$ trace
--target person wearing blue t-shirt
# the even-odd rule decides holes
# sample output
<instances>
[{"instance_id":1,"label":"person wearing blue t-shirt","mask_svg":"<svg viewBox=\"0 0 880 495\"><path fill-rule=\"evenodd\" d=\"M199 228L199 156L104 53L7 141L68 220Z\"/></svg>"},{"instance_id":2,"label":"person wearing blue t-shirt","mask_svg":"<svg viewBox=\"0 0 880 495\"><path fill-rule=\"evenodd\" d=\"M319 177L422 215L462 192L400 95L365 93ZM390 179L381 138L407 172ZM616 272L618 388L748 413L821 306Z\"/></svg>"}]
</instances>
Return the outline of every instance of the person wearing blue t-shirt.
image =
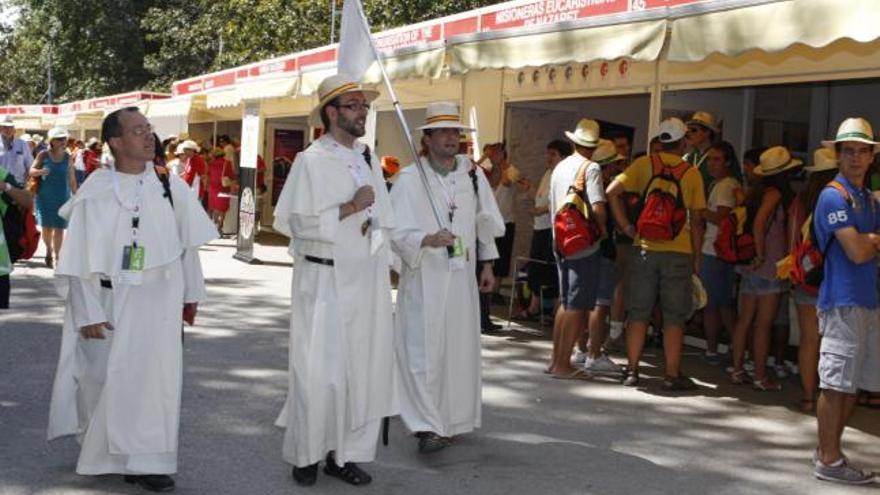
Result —
<instances>
[{"instance_id":1,"label":"person wearing blue t-shirt","mask_svg":"<svg viewBox=\"0 0 880 495\"><path fill-rule=\"evenodd\" d=\"M862 118L849 118L840 125L835 141L823 141L823 146L835 148L840 172L836 180L846 192L828 186L820 193L814 213L813 225L818 245L825 251L824 274L817 304L821 342L819 366L820 395L817 404L819 445L814 454L814 474L818 479L849 484L864 484L873 482L874 474L851 465L841 449L841 439L844 427L856 404L858 390L880 391L880 310L878 304L876 261L880 247L880 207L864 184L866 173L880 147L880 143L874 141L870 124Z\"/></svg>"}]
</instances>

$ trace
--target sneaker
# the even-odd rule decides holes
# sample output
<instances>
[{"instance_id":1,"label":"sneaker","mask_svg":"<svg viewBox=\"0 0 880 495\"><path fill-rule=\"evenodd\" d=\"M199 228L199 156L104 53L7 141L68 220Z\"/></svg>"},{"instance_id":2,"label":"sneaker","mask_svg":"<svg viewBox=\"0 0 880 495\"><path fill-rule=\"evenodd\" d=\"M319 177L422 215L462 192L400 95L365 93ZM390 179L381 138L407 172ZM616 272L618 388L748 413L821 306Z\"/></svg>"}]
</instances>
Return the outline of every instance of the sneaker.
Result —
<instances>
[{"instance_id":1,"label":"sneaker","mask_svg":"<svg viewBox=\"0 0 880 495\"><path fill-rule=\"evenodd\" d=\"M573 361L576 364L581 364L585 363L588 354L578 349L575 352L574 356Z\"/></svg>"},{"instance_id":2,"label":"sneaker","mask_svg":"<svg viewBox=\"0 0 880 495\"><path fill-rule=\"evenodd\" d=\"M849 461L844 457L839 460L837 465L826 465L820 461L815 464L814 475L817 479L844 484L851 484L856 485L869 484L874 482L875 476L873 472L867 472L849 464Z\"/></svg>"},{"instance_id":3,"label":"sneaker","mask_svg":"<svg viewBox=\"0 0 880 495\"><path fill-rule=\"evenodd\" d=\"M775 375L778 379L783 380L787 378L789 376L787 368L785 365L776 365L773 367Z\"/></svg>"},{"instance_id":4,"label":"sneaker","mask_svg":"<svg viewBox=\"0 0 880 495\"><path fill-rule=\"evenodd\" d=\"M721 355L717 353L706 351L702 356L703 361L713 366L717 366L721 364Z\"/></svg>"},{"instance_id":5,"label":"sneaker","mask_svg":"<svg viewBox=\"0 0 880 495\"><path fill-rule=\"evenodd\" d=\"M587 356L584 365L584 369L589 372L600 373L620 372L620 366L616 364L605 355L601 355L600 357L594 359Z\"/></svg>"}]
</instances>

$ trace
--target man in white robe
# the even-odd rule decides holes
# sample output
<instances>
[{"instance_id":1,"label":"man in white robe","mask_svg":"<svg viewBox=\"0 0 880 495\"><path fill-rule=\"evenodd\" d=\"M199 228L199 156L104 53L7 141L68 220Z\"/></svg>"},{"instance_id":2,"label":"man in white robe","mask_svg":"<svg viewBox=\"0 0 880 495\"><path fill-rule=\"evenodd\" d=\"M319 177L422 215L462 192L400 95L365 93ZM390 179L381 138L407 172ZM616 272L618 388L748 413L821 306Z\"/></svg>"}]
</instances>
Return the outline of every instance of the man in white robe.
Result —
<instances>
[{"instance_id":1,"label":"man in white robe","mask_svg":"<svg viewBox=\"0 0 880 495\"><path fill-rule=\"evenodd\" d=\"M126 483L135 483L150 491L173 491L175 481L168 475L176 473L182 373L181 331L184 314L190 323L206 292L197 248L216 237L216 228L179 178L162 174L154 168L152 127L135 106L114 112L105 118L101 131L115 158L115 168L96 170L60 212L69 222L67 237L55 271L67 297L59 361L51 400L48 439L75 434L82 446L75 472L86 475L124 474Z\"/></svg>"},{"instance_id":2,"label":"man in white robe","mask_svg":"<svg viewBox=\"0 0 880 495\"><path fill-rule=\"evenodd\" d=\"M356 464L374 460L381 418L397 414L397 401L394 393L393 326L390 292L390 233L392 213L378 157L355 139L364 135L369 104L378 94L364 89L343 74L326 78L319 86L320 102L310 116L313 125L326 127L327 132L297 156L276 206L274 228L291 238L290 252L294 259L291 305L289 364L289 395L276 425L286 428L283 444L283 458L293 465L292 476L299 485L313 485L316 479L319 460L325 460L324 473L354 485L368 484L372 477Z\"/></svg>"},{"instance_id":3,"label":"man in white robe","mask_svg":"<svg viewBox=\"0 0 880 495\"><path fill-rule=\"evenodd\" d=\"M479 292L491 292L494 282L492 260L499 257L494 238L503 235L505 227L491 188L481 169L473 166L466 156L458 154L461 132L468 129L460 123L458 108L454 103L429 104L422 141L428 153L421 163L431 192L426 191L416 164L403 169L391 191L395 220L393 247L402 260L395 323L396 358L401 370L400 388L401 416L408 429L416 433L420 452L431 452L447 447L452 436L470 432L481 425L481 373L479 296L475 272L479 263ZM426 195L431 194L440 215L440 226Z\"/></svg>"}]
</instances>

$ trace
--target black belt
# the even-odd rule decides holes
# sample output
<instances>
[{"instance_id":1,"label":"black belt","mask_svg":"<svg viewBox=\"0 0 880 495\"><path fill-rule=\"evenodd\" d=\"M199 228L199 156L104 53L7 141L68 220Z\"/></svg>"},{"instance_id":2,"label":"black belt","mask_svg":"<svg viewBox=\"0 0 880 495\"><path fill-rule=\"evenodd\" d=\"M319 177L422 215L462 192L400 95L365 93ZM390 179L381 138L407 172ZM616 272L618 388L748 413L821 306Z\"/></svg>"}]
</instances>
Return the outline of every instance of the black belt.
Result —
<instances>
[{"instance_id":1,"label":"black belt","mask_svg":"<svg viewBox=\"0 0 880 495\"><path fill-rule=\"evenodd\" d=\"M112 284L110 280L106 279L101 279L100 282L100 286L103 288L108 289L112 289Z\"/></svg>"},{"instance_id":2,"label":"black belt","mask_svg":"<svg viewBox=\"0 0 880 495\"><path fill-rule=\"evenodd\" d=\"M334 260L307 255L304 256L306 261L307 261L327 266L334 266Z\"/></svg>"}]
</instances>

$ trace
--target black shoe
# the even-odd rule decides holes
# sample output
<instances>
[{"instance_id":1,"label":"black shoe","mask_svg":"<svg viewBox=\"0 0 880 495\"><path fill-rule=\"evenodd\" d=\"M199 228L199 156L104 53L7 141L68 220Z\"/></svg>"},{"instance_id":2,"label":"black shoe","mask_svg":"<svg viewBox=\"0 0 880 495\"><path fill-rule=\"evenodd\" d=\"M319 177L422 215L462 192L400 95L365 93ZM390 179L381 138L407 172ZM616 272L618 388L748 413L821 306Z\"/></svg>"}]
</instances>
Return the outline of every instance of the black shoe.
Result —
<instances>
[{"instance_id":1,"label":"black shoe","mask_svg":"<svg viewBox=\"0 0 880 495\"><path fill-rule=\"evenodd\" d=\"M315 484L317 477L318 463L314 463L314 464L301 468L294 466L292 469L292 477L300 486L310 486Z\"/></svg>"},{"instance_id":2,"label":"black shoe","mask_svg":"<svg viewBox=\"0 0 880 495\"><path fill-rule=\"evenodd\" d=\"M175 490L175 482L169 475L124 475L124 482L131 484L136 484L149 491L156 492L167 492Z\"/></svg>"},{"instance_id":3,"label":"black shoe","mask_svg":"<svg viewBox=\"0 0 880 495\"><path fill-rule=\"evenodd\" d=\"M369 484L372 480L371 476L360 468L356 463L348 462L340 467L335 460L334 453L330 452L327 456L324 471L328 476L334 477L352 485L357 486Z\"/></svg>"},{"instance_id":4,"label":"black shoe","mask_svg":"<svg viewBox=\"0 0 880 495\"><path fill-rule=\"evenodd\" d=\"M501 325L496 324L491 321L486 321L481 324L481 330L485 333L491 333L498 332L502 328Z\"/></svg>"}]
</instances>

